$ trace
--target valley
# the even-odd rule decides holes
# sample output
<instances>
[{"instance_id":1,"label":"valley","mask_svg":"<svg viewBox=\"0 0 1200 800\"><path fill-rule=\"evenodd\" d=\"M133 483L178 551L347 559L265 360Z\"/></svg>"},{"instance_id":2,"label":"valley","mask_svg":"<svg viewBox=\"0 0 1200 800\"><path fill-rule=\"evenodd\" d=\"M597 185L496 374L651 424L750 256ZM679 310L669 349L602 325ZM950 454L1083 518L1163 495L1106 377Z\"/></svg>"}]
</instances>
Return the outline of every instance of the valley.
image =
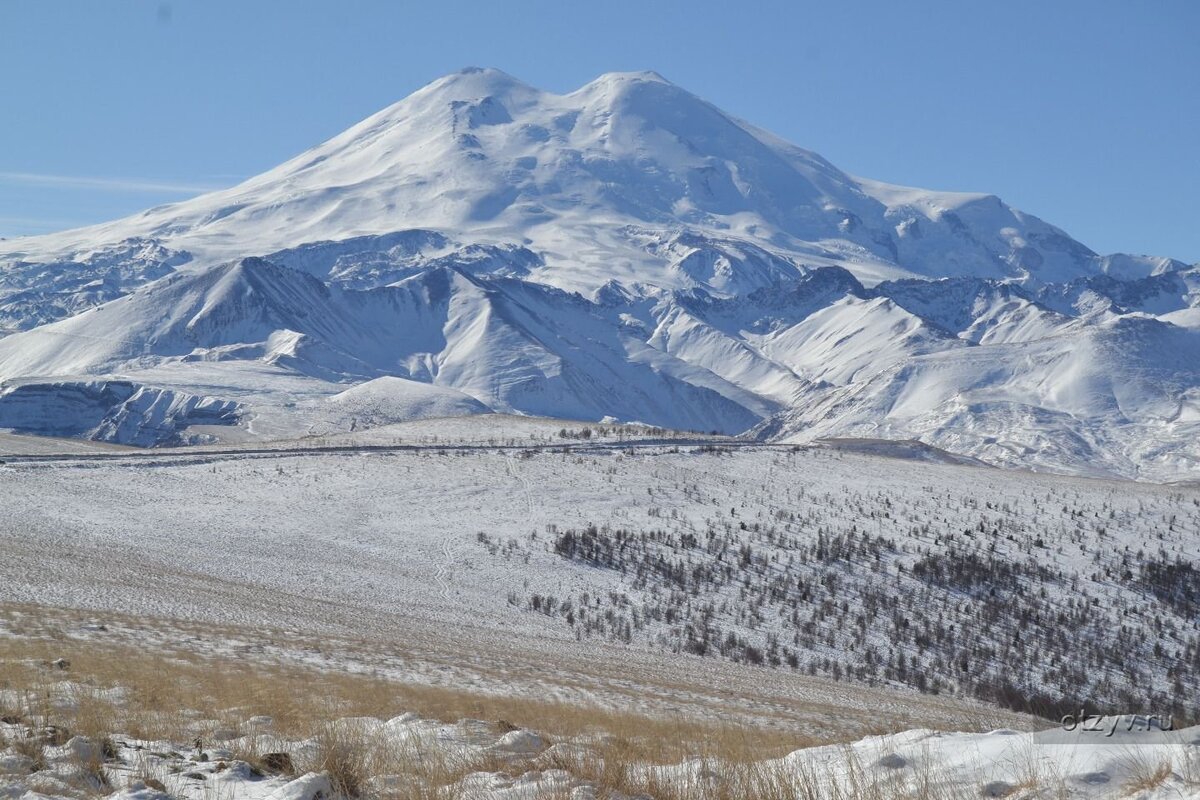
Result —
<instances>
[{"instance_id":1,"label":"valley","mask_svg":"<svg viewBox=\"0 0 1200 800\"><path fill-rule=\"evenodd\" d=\"M1200 585L1188 567L1199 555L1200 496L1195 488L1061 478L961 464L929 450L895 459L829 447L774 446L610 427L486 416L403 425L298 449L230 449L7 456L2 471L7 503L0 516L6 563L0 567L6 601L225 624L234 616L242 623L330 634L396 636L403 630L489 630L545 642L703 656L868 685L982 699L1049 717L1083 704L1117 710L1142 702L1185 719L1192 712L1200 650L1195 611Z\"/></svg>"},{"instance_id":2,"label":"valley","mask_svg":"<svg viewBox=\"0 0 1200 800\"><path fill-rule=\"evenodd\" d=\"M1200 797L1200 265L1169 257L1099 252L993 194L909 188L856 176L648 71L606 73L569 92L546 92L497 69L468 68L442 77L312 148L235 185L97 225L0 241L0 799L231 800L896 800Z\"/></svg>"}]
</instances>

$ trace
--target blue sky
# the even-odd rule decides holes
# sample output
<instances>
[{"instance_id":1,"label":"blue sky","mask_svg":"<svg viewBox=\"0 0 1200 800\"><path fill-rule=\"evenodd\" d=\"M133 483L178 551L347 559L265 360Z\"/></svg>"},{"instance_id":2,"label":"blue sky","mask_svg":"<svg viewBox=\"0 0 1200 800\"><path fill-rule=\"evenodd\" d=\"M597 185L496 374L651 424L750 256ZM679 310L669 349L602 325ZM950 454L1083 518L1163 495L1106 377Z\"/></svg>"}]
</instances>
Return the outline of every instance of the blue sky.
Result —
<instances>
[{"instance_id":1,"label":"blue sky","mask_svg":"<svg viewBox=\"0 0 1200 800\"><path fill-rule=\"evenodd\" d=\"M440 76L468 65L496 66L546 90L567 91L608 70L653 69L726 110L820 153L850 173L929 188L994 192L1019 208L1041 216L1100 252L1129 251L1200 261L1200 3L1193 0L1008 2L672 2L483 2L130 1L0 0L0 236L36 233L106 220L235 182L275 165Z\"/></svg>"}]
</instances>

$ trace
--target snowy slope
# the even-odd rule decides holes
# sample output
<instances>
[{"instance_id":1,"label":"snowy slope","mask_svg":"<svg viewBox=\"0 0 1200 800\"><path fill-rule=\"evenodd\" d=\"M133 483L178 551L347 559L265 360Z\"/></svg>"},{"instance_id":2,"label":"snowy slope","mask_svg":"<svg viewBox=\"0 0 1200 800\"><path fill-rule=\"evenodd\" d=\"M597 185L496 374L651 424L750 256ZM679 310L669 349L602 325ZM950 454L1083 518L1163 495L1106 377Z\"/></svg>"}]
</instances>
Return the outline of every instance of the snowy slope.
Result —
<instances>
[{"instance_id":1,"label":"snowy slope","mask_svg":"<svg viewBox=\"0 0 1200 800\"><path fill-rule=\"evenodd\" d=\"M977 344L987 344L1017 341L1032 341L1059 333L1071 327L1072 315L1056 313L1015 285L972 278L945 278L932 281L908 280L884 283L876 287L876 291L912 313L957 336Z\"/></svg>"},{"instance_id":2,"label":"snowy slope","mask_svg":"<svg viewBox=\"0 0 1200 800\"><path fill-rule=\"evenodd\" d=\"M61 437L75 436L100 441L143 446L186 443L203 440L187 436L185 430L194 425L228 425L237 422L241 411L238 402L189 394L182 391L149 387L122 380L101 379L74 381L19 381L0 386L0 418L3 427L24 433Z\"/></svg>"},{"instance_id":3,"label":"snowy slope","mask_svg":"<svg viewBox=\"0 0 1200 800\"><path fill-rule=\"evenodd\" d=\"M76 397L94 381L113 376L134 387L237 405L238 413L220 417L268 438L387 424L421 416L497 411L593 420L608 418L686 429L739 433L754 428L757 437L802 442L828 437L918 439L952 452L1014 466L1168 480L1186 477L1200 468L1195 432L1200 422L1200 350L1181 310L1165 322L1143 313L1070 316L1049 309L1021 289L973 278L885 282L869 290L840 267L815 268L799 278L736 297L715 296L702 289L624 291L610 285L593 301L527 280L437 265L386 286L352 290L261 259L246 259L206 269L187 268L74 317L0 340L0 382L47 386ZM33 424L28 407L0 402L0 427L92 436L96 425ZM146 444L176 439L189 424L186 414L172 426L119 427L105 439ZM324 403L365 380L363 414ZM122 401L89 410L88 419L119 413ZM309 381L302 388L276 383L288 374ZM446 391L422 397L418 384Z\"/></svg>"},{"instance_id":4,"label":"snowy slope","mask_svg":"<svg viewBox=\"0 0 1200 800\"><path fill-rule=\"evenodd\" d=\"M1106 262L1053 226L1007 206L994 196L923 191L854 178L822 159L730 116L654 73L610 73L565 96L542 92L498 71L470 69L441 79L315 148L238 186L111 223L59 234L0 243L4 274L21 273L20 263L84 262L95 249L128 240L147 241L205 264L292 248L305 243L417 230L455 243L527 247L545 263L532 269L541 279L569 289L592 291L610 278L674 286L705 285L726 293L744 292L807 264L841 264L871 283L883 277L968 275L1045 283L1069 280L1111 268L1129 276L1173 269L1172 262L1124 257Z\"/></svg>"},{"instance_id":5,"label":"snowy slope","mask_svg":"<svg viewBox=\"0 0 1200 800\"><path fill-rule=\"evenodd\" d=\"M1200 456L1200 336L1198 332L1146 317L1121 317L1070 336L1050 337L1036 341L944 351L902 359L868 380L851 384L801 405L762 426L760 436L785 441L807 441L831 435L897 439L917 438L944 449L1007 465L1051 469L1070 463L1076 472L1103 476L1120 475L1167 480L1195 474Z\"/></svg>"},{"instance_id":6,"label":"snowy slope","mask_svg":"<svg viewBox=\"0 0 1200 800\"><path fill-rule=\"evenodd\" d=\"M968 456L1038 468L1163 479L1194 477L1200 466L1192 429L1199 385L1192 355L1200 297L1200 269L1166 258L1097 254L1062 231L989 195L909 189L851 176L819 157L725 113L654 73L612 73L564 96L543 92L496 70L471 69L442 78L306 153L235 187L92 228L0 243L0 382L93 398L87 420L120 412L88 387L105 380L229 409L218 437L270 439L444 413L506 412L589 420L612 419L798 441L847 436L911 438ZM176 440L192 424L184 415L118 427L120 441ZM0 404L0 425L95 435L96 425L38 423L14 403ZM339 411L335 397L364 382L363 413Z\"/></svg>"},{"instance_id":7,"label":"snowy slope","mask_svg":"<svg viewBox=\"0 0 1200 800\"><path fill-rule=\"evenodd\" d=\"M841 678L849 693L867 683L977 698L1036 709L1094 707L1195 717L1200 681L1195 655L1200 633L1200 512L1198 487L1137 484L953 465L954 458L918 447L800 447L657 439L652 431L626 440L612 427L588 439L557 434L573 423L504 427L501 415L476 415L458 427L448 420L415 424L377 440L380 451L277 446L266 451L196 448L71 457L3 456L0 542L0 603L25 603L191 621L201 630L221 629L236 607L238 622L256 632L287 630L284 641L310 659L315 640L329 659L355 658L329 637L351 635L407 644L428 635L426 653L461 653L467 669L521 663L518 686L563 676L564 654L603 654L606 644L742 662L748 682L769 676L749 665ZM518 633L544 648L534 660L492 659ZM412 674L415 664L360 650L363 670ZM760 683L706 704L725 716L763 688ZM636 690L637 670L612 669L603 683ZM708 685L725 691L728 672L713 672ZM530 673L528 663L556 665ZM634 701L656 703L652 691ZM458 681L457 668L439 680Z\"/></svg>"},{"instance_id":8,"label":"snowy slope","mask_svg":"<svg viewBox=\"0 0 1200 800\"><path fill-rule=\"evenodd\" d=\"M362 291L331 288L307 274L255 258L203 270L177 273L72 318L0 340L0 377L11 380L43 374L50 364L58 377L122 374L130 381L168 365L186 365L198 381L225 362L258 361L335 385L393 376L453 390L447 409L496 410L589 419L612 416L680 427L739 433L779 407L697 366L648 347L594 314L590 301L542 285L501 278L479 278L451 268L434 268L391 286ZM402 384L374 382L373 390L339 397L378 396ZM387 423L401 420L400 414L384 414ZM8 423L0 405L0 427Z\"/></svg>"}]
</instances>

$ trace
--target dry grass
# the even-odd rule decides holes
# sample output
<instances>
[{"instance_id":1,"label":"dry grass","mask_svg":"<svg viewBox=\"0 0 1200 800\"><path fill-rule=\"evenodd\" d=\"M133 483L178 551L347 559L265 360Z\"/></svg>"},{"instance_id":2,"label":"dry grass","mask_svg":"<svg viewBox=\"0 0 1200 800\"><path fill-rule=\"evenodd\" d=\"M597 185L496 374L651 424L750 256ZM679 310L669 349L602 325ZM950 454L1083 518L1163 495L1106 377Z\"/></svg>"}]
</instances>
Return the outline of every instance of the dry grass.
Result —
<instances>
[{"instance_id":1,"label":"dry grass","mask_svg":"<svg viewBox=\"0 0 1200 800\"><path fill-rule=\"evenodd\" d=\"M76 769L75 784L87 793L99 795L106 795L112 792L112 783L105 765L112 757L111 751L106 751L102 743L96 742L91 742L94 746L86 754L76 758Z\"/></svg>"},{"instance_id":2,"label":"dry grass","mask_svg":"<svg viewBox=\"0 0 1200 800\"><path fill-rule=\"evenodd\" d=\"M18 755L29 759L31 763L31 770L35 772L43 770L46 766L45 755L45 741L36 732L26 732L10 738L5 744Z\"/></svg>"},{"instance_id":3,"label":"dry grass","mask_svg":"<svg viewBox=\"0 0 1200 800\"><path fill-rule=\"evenodd\" d=\"M705 757L692 762L692 769L681 774L677 769L669 775L629 758L622 750L602 747L582 763L570 762L556 765L597 786L632 797L650 797L656 800L961 800L963 790L938 771L924 767L905 773L884 773L865 764L858 755L847 748L841 755L842 770L835 775L804 761L787 762L755 760L733 761Z\"/></svg>"},{"instance_id":4,"label":"dry grass","mask_svg":"<svg viewBox=\"0 0 1200 800\"><path fill-rule=\"evenodd\" d=\"M1130 795L1155 789L1167 781L1173 774L1173 763L1170 757L1153 757L1147 754L1139 753L1131 753L1121 760L1122 764L1129 773L1129 777L1123 788Z\"/></svg>"},{"instance_id":5,"label":"dry grass","mask_svg":"<svg viewBox=\"0 0 1200 800\"><path fill-rule=\"evenodd\" d=\"M504 697L447 688L398 683L366 675L339 674L281 665L271 666L178 653L157 655L130 647L102 645L90 642L0 639L0 689L15 690L22 698L18 708L4 709L1 713L21 716L36 725L58 725L98 741L114 729L139 739L205 739L216 727L246 734L245 721L257 716L271 717L273 731L284 737L305 738L316 735L319 721L358 716L386 718L409 711L447 722L470 718L541 731L559 739L600 733L657 764L717 752L733 761L782 755L800 747L830 742L798 732L715 725L703 722L556 702ZM71 659L72 667L66 673L43 666L59 656ZM116 685L129 690L118 704L105 692ZM55 702L67 680L71 683L69 704Z\"/></svg>"},{"instance_id":6,"label":"dry grass","mask_svg":"<svg viewBox=\"0 0 1200 800\"><path fill-rule=\"evenodd\" d=\"M753 762L822 742L802 733L731 726L562 703L502 697L445 688L398 683L366 675L338 674L291 666L258 664L179 653L156 654L121 645L64 639L0 639L0 689L19 698L15 708L0 709L0 715L20 716L33 731L51 725L101 744L97 752L104 753L105 737L114 732L138 739L189 742L198 739L203 748L214 746L212 735L219 730L238 735L233 756L265 772L258 736L247 720L269 716L272 733L287 739L316 741L317 756L297 769L324 769L344 796L377 795L452 799L463 777L474 772L500 772L515 777L530 769L563 768L585 781L633 795L640 793L677 797L633 765L672 764L699 756L746 773L728 781L739 785L749 780L764 788L768 777L749 773ZM465 719L485 720L494 735L515 728L537 729L551 740L583 739L593 743L578 760L558 753L541 760L491 756L457 757L414 741L398 747L331 720L364 716L386 719L409 711L450 724ZM102 793L108 784L102 757L79 764L80 782ZM32 735L10 745L39 762L41 738ZM160 782L163 776L141 766L143 782ZM65 671L46 666L57 658L69 659L72 667ZM378 788L373 776L395 776L386 787ZM111 687L126 687L125 693L114 695Z\"/></svg>"},{"instance_id":7,"label":"dry grass","mask_svg":"<svg viewBox=\"0 0 1200 800\"><path fill-rule=\"evenodd\" d=\"M230 736L233 758L269 773L262 729L251 721L269 716L271 734L288 740L313 742L311 750L295 755L295 771L325 770L341 796L410 800L457 800L471 796L471 774L479 772L517 778L530 771L564 770L572 782L544 785L538 797L568 799L574 786L591 783L602 797L609 793L660 800L895 800L948 800L953 797L938 774L909 774L906 784L858 762L847 748L848 773L836 782L812 767L768 761L805 747L845 743L868 733L889 733L889 727L824 736L783 725L777 727L718 724L702 719L646 713L631 703L628 708L598 707L398 682L370 675L321 671L300 666L201 656L185 650L161 651L40 631L37 636L0 638L0 697L18 697L14 708L0 708L0 715L19 715L31 731L54 725L102 744L108 734L183 744L199 740L200 749L222 747ZM391 718L406 711L451 724L466 720L492 738L516 727L539 731L552 747L538 755L518 756L473 752L470 756L416 739L398 741L351 724L354 717ZM100 794L107 790L104 757L80 765L80 789ZM168 781L161 764L148 761L126 765L133 776L152 787ZM29 737L21 743L35 758L39 738ZM72 663L66 671L48 666L61 657ZM695 765L691 770L662 770L683 764Z\"/></svg>"},{"instance_id":8,"label":"dry grass","mask_svg":"<svg viewBox=\"0 0 1200 800\"><path fill-rule=\"evenodd\" d=\"M1176 760L1175 767L1180 780L1187 788L1195 788L1200 787L1200 748L1192 746L1186 749Z\"/></svg>"},{"instance_id":9,"label":"dry grass","mask_svg":"<svg viewBox=\"0 0 1200 800\"><path fill-rule=\"evenodd\" d=\"M364 734L361 730L355 730L327 722L318 732L316 737L317 751L313 767L328 774L336 792L343 797L359 797L364 794L375 771L378 767L377 740Z\"/></svg>"}]
</instances>

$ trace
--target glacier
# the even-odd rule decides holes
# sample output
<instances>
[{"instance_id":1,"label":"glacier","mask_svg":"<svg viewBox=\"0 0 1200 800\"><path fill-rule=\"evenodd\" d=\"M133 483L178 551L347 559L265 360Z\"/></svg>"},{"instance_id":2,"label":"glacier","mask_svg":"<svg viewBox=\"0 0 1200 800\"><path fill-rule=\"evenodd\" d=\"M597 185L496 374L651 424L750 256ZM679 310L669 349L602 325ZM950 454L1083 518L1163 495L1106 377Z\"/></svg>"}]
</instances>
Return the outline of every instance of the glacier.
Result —
<instances>
[{"instance_id":1,"label":"glacier","mask_svg":"<svg viewBox=\"0 0 1200 800\"><path fill-rule=\"evenodd\" d=\"M512 413L585 420L610 419L798 444L829 438L908 439L992 464L1095 476L1194 481L1200 465L1200 269L1171 258L1095 253L1067 233L990 195L899 187L849 175L822 158L724 112L655 73L610 73L569 94L545 93L495 69L470 69L444 77L315 148L237 186L89 228L0 242L0 427L142 445L278 439L433 415Z\"/></svg>"}]
</instances>

